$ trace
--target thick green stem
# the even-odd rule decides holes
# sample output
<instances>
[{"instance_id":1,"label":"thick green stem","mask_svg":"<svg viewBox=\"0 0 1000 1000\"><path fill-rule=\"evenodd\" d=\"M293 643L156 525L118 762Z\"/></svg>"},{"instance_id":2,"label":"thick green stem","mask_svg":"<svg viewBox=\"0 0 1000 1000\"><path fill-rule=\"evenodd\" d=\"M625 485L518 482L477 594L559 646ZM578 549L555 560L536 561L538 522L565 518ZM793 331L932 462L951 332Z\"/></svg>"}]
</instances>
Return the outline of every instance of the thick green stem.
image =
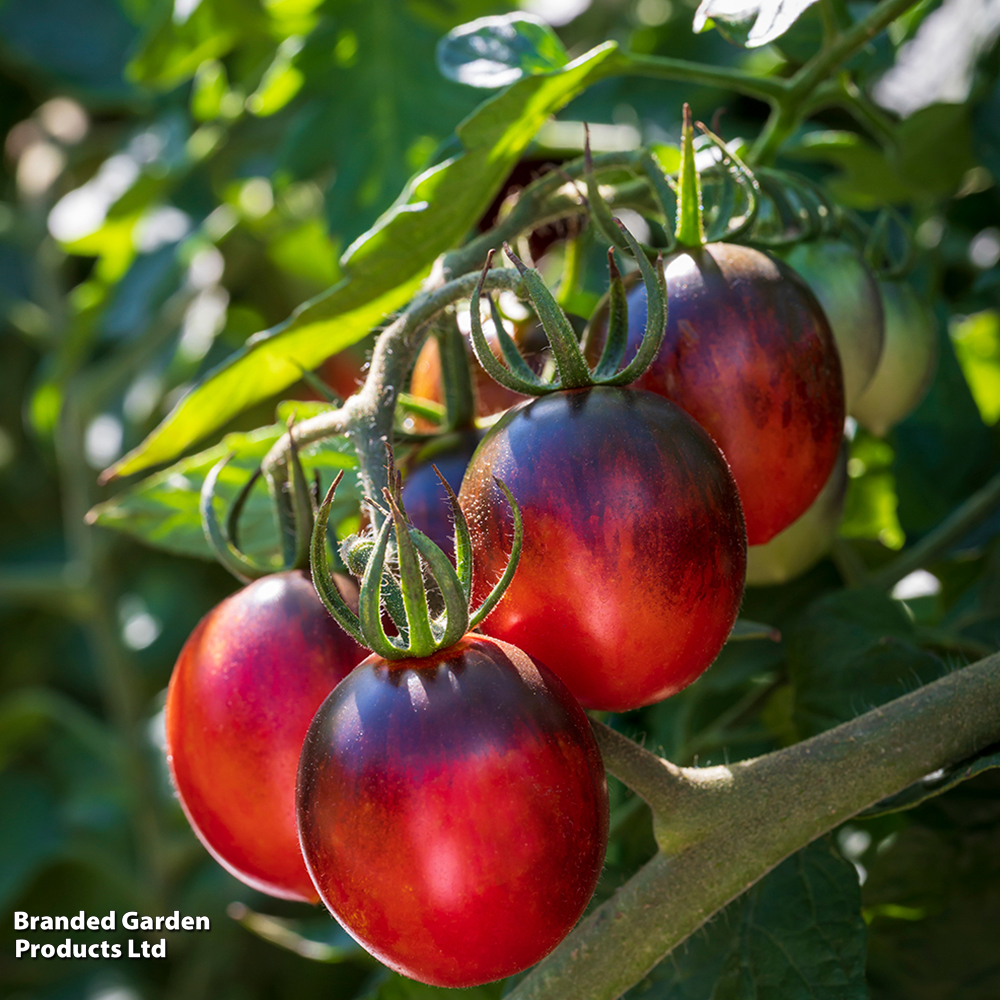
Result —
<instances>
[{"instance_id":1,"label":"thick green stem","mask_svg":"<svg viewBox=\"0 0 1000 1000\"><path fill-rule=\"evenodd\" d=\"M778 78L755 75L731 67L713 66L690 61L658 56L621 52L610 67L615 74L644 76L724 89L765 101L779 100L788 88L786 82Z\"/></svg>"},{"instance_id":2,"label":"thick green stem","mask_svg":"<svg viewBox=\"0 0 1000 1000\"><path fill-rule=\"evenodd\" d=\"M610 772L623 775L644 798L682 801L684 831L705 831L696 842L669 856L661 851L608 901L596 910L510 994L510 1000L612 1000L640 981L655 964L722 908L789 855L875 802L898 792L932 771L967 758L1000 737L1000 657L997 653L814 738L757 759L717 768L680 768L636 758L646 752L602 737L601 744ZM676 817L659 817L659 824L668 831Z\"/></svg>"},{"instance_id":3,"label":"thick green stem","mask_svg":"<svg viewBox=\"0 0 1000 1000\"><path fill-rule=\"evenodd\" d=\"M916 2L916 0L883 0L868 15L843 33L801 68L787 83L787 87L774 102L771 116L757 140L749 157L753 164L770 163L780 146L798 125L814 92L840 66Z\"/></svg>"}]
</instances>

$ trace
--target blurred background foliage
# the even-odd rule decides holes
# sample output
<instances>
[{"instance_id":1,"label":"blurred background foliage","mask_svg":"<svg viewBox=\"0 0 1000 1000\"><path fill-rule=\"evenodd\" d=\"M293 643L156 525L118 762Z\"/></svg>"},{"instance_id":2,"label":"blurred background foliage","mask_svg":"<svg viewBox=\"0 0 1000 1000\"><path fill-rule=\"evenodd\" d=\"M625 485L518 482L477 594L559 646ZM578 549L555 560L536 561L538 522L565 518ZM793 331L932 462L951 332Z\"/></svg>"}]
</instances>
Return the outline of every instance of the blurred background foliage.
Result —
<instances>
[{"instance_id":1,"label":"blurred background foliage","mask_svg":"<svg viewBox=\"0 0 1000 1000\"><path fill-rule=\"evenodd\" d=\"M141 441L191 384L248 340L339 280L341 253L391 205L410 176L454 150L454 128L487 94L444 78L435 65L436 41L453 26L512 6L486 0L0 0L0 563L0 992L22 998L372 997L393 1000L441 993L391 976L357 948L324 913L262 897L233 880L200 848L172 795L161 750L163 694L175 656L199 617L235 586L218 566L186 558L201 542L156 549L84 523L86 512L112 492L97 485L98 472ZM712 670L679 697L612 722L680 763L736 760L810 735L995 649L1000 641L1000 517L994 515L888 594L843 587L925 535L1000 468L1000 102L997 4L922 0L850 63L858 96L815 114L782 153L862 214L892 204L906 217L921 253L911 280L936 312L941 364L923 404L884 440L858 430L852 442L847 509L834 555L790 585L748 589L743 616L780 629L781 640L730 643ZM1000 916L1000 786L992 770L913 810L857 819L779 868L637 987L637 995L661 998L814 996L994 1000L1000 993L995 934ZM610 37L632 50L786 76L818 49L822 27L814 6L775 44L743 50L713 31L693 35L691 0L536 0L528 7L554 24L572 57ZM677 141L682 100L729 138L758 133L765 105L713 88L618 76L595 85L560 112L560 121L597 123L604 149ZM167 961L15 961L12 913L201 913L212 918L211 934L172 934ZM654 852L647 809L613 782L612 846L598 898L603 898ZM323 366L322 376L343 396L357 384L365 342ZM224 428L236 433L274 423L276 400L266 401ZM578 152L558 127L543 130L532 157ZM803 981L789 984L765 942L780 942ZM596 297L602 283L596 255L588 285ZM857 18L871 6L852 2L841 10ZM316 398L299 383L284 398ZM499 985L472 993L499 997Z\"/></svg>"}]
</instances>

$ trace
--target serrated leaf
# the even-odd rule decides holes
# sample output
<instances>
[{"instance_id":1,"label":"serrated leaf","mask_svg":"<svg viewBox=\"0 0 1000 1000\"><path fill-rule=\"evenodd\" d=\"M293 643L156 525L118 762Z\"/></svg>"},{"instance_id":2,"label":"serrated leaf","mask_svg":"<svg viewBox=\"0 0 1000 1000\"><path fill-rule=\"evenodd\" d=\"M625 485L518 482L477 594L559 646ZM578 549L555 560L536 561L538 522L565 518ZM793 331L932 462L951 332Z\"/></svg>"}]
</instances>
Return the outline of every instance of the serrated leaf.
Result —
<instances>
[{"instance_id":1,"label":"serrated leaf","mask_svg":"<svg viewBox=\"0 0 1000 1000\"><path fill-rule=\"evenodd\" d=\"M108 470L108 476L125 476L169 460L251 405L282 390L328 356L356 342L413 295L436 257L459 243L473 223L483 214L514 164L546 118L597 79L609 72L618 47L606 42L558 71L520 80L505 91L483 103L457 130L464 152L412 179L392 208L350 248L341 262L347 277L333 289L303 306L285 323L251 339L244 348L212 372L189 393L143 443Z\"/></svg>"},{"instance_id":2,"label":"serrated leaf","mask_svg":"<svg viewBox=\"0 0 1000 1000\"><path fill-rule=\"evenodd\" d=\"M490 89L506 86L524 77L557 69L569 62L566 50L553 30L542 19L516 12L511 14L481 18L455 28L442 38L437 48L436 57L439 70L446 78L469 86Z\"/></svg>"},{"instance_id":3,"label":"serrated leaf","mask_svg":"<svg viewBox=\"0 0 1000 1000\"><path fill-rule=\"evenodd\" d=\"M628 1000L798 1000L864 1000L869 996L865 978L865 926L860 913L860 889L855 869L836 852L827 839L808 846L783 862L662 962L645 981L626 994Z\"/></svg>"},{"instance_id":4,"label":"serrated leaf","mask_svg":"<svg viewBox=\"0 0 1000 1000\"><path fill-rule=\"evenodd\" d=\"M817 0L702 0L694 16L693 30L700 33L705 27L709 19L727 40L747 48L756 48L770 43L788 31L802 13Z\"/></svg>"},{"instance_id":5,"label":"serrated leaf","mask_svg":"<svg viewBox=\"0 0 1000 1000\"><path fill-rule=\"evenodd\" d=\"M991 751L950 767L934 772L895 795L881 801L858 815L862 818L868 818L884 814L911 809L988 770L1000 768L1000 749L992 749Z\"/></svg>"},{"instance_id":6,"label":"serrated leaf","mask_svg":"<svg viewBox=\"0 0 1000 1000\"><path fill-rule=\"evenodd\" d=\"M232 452L234 457L221 473L217 486L217 510L223 515L276 440L286 431L285 423L278 423L249 432L228 434L219 445L189 457L135 485L115 497L95 507L88 516L89 522L126 532L149 545L181 555L213 560L214 556L204 536L199 510L200 489L207 474L221 459ZM300 454L308 479L318 470L325 488L339 471L345 471L331 516L331 525L356 512L362 496L355 471L357 460L347 438L336 437L301 450ZM250 492L239 525L239 546L247 554L260 560L276 556L277 536L270 499L262 483ZM286 403L284 409L294 408L301 419L323 408L323 404Z\"/></svg>"},{"instance_id":7,"label":"serrated leaf","mask_svg":"<svg viewBox=\"0 0 1000 1000\"><path fill-rule=\"evenodd\" d=\"M819 733L944 675L947 667L936 657L920 649L915 642L914 627L902 604L875 588L836 591L815 602L786 633L789 677L794 687L793 721L800 739Z\"/></svg>"}]
</instances>

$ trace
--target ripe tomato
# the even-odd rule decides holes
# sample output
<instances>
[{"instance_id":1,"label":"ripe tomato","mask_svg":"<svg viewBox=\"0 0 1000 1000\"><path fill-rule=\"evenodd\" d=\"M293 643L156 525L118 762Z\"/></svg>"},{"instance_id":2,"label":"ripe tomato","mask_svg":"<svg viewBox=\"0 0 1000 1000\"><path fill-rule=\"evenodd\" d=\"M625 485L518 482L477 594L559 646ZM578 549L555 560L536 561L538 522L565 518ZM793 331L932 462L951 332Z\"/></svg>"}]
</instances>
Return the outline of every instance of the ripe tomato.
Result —
<instances>
[{"instance_id":1,"label":"ripe tomato","mask_svg":"<svg viewBox=\"0 0 1000 1000\"><path fill-rule=\"evenodd\" d=\"M299 849L295 816L294 783L302 741L314 712L333 688L366 654L330 617L305 573L292 570L257 580L220 603L202 619L183 647L169 685L166 706L166 729L168 760L180 802L196 834L212 855L233 875L257 889L282 898L317 901Z\"/></svg>"},{"instance_id":2,"label":"ripe tomato","mask_svg":"<svg viewBox=\"0 0 1000 1000\"><path fill-rule=\"evenodd\" d=\"M821 559L829 550L834 540L843 512L848 482L847 468L848 448L845 442L842 446L832 474L816 499L803 515L764 545L748 547L747 585L766 585L783 583L805 572Z\"/></svg>"},{"instance_id":3,"label":"ripe tomato","mask_svg":"<svg viewBox=\"0 0 1000 1000\"><path fill-rule=\"evenodd\" d=\"M845 405L848 412L874 376L882 351L884 336L883 310L877 282L873 273L860 255L849 244L833 241L812 241L798 244L780 255L806 283L815 295L828 318L841 361L844 381Z\"/></svg>"},{"instance_id":4,"label":"ripe tomato","mask_svg":"<svg viewBox=\"0 0 1000 1000\"><path fill-rule=\"evenodd\" d=\"M673 253L665 262L668 297L667 331L658 357L635 385L668 397L689 413L709 432L730 463L743 504L750 545L763 544L805 512L830 476L842 438L845 412L840 364L827 320L811 291L788 267L767 254L748 247L719 243ZM630 351L637 350L646 322L645 288L640 283L628 294Z\"/></svg>"},{"instance_id":5,"label":"ripe tomato","mask_svg":"<svg viewBox=\"0 0 1000 1000\"><path fill-rule=\"evenodd\" d=\"M522 404L505 414L484 438L466 473L459 499L470 526L474 560L473 595L481 601L503 570L512 535L506 503L493 477L504 481L522 508L524 543L518 568L505 595L481 627L488 634L515 644L556 672L585 707L620 711L652 703L680 690L708 667L729 635L742 597L747 541L738 493L724 458L705 432L679 408L651 392L601 387L556 393Z\"/></svg>"},{"instance_id":6,"label":"ripe tomato","mask_svg":"<svg viewBox=\"0 0 1000 1000\"><path fill-rule=\"evenodd\" d=\"M876 435L883 436L917 406L929 387L935 371L937 351L934 315L921 301L910 285L903 281L879 281L879 285L885 317L885 344L882 357L872 382L854 406L853 412L859 422Z\"/></svg>"},{"instance_id":7,"label":"ripe tomato","mask_svg":"<svg viewBox=\"0 0 1000 1000\"><path fill-rule=\"evenodd\" d=\"M558 678L516 648L471 633L455 645L423 659L386 660L373 654L328 696L309 729L302 752L297 791L300 837L307 866L325 904L354 938L391 969L429 984L453 987L481 984L518 972L542 958L569 932L591 897L604 861L608 830L608 798L602 761L585 715Z\"/></svg>"}]
</instances>

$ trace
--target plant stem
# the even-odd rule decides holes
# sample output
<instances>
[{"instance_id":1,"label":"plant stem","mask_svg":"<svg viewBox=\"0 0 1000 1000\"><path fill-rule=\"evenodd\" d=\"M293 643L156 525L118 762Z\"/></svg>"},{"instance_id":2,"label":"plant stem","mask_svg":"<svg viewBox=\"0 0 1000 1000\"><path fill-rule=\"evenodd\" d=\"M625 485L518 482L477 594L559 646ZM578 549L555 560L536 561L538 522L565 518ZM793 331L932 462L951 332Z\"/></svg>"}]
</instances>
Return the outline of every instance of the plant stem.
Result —
<instances>
[{"instance_id":1,"label":"plant stem","mask_svg":"<svg viewBox=\"0 0 1000 1000\"><path fill-rule=\"evenodd\" d=\"M916 0L883 0L867 16L852 26L810 60L787 82L786 87L775 99L771 115L749 155L750 161L755 164L767 164L772 160L779 147L797 126L814 91L831 76L834 70L858 51L900 15L915 4Z\"/></svg>"},{"instance_id":2,"label":"plant stem","mask_svg":"<svg viewBox=\"0 0 1000 1000\"><path fill-rule=\"evenodd\" d=\"M515 988L508 1000L613 1000L642 979L668 952L785 858L868 806L901 790L931 772L967 758L1000 737L1000 654L993 655L807 741L753 760L712 768L677 768L639 758L648 752L602 735L601 744L609 771L636 780L644 797L667 801L683 788L684 814L656 818L665 827L683 821L682 851L669 856L663 849L609 900L596 910ZM691 831L705 831L697 842L690 843Z\"/></svg>"},{"instance_id":3,"label":"plant stem","mask_svg":"<svg viewBox=\"0 0 1000 1000\"><path fill-rule=\"evenodd\" d=\"M481 276L477 271L443 284L439 273L429 279L433 288L416 297L403 313L384 329L376 341L368 377L363 387L342 406L301 422L277 441L262 462L262 472L271 484L281 484L287 477L291 433L299 447L339 434L347 434L351 439L358 457L361 482L367 497L381 497L383 487L388 485L385 466L385 446L392 438L396 398L410 372L430 319L448 305L470 296ZM515 290L522 284L519 275L511 269L493 269L486 275L486 287L495 290Z\"/></svg>"},{"instance_id":4,"label":"plant stem","mask_svg":"<svg viewBox=\"0 0 1000 1000\"><path fill-rule=\"evenodd\" d=\"M993 512L1000 503L1000 472L957 508L939 525L912 547L903 551L896 559L867 577L866 584L888 589L908 574L927 565L944 554L951 545L956 542Z\"/></svg>"},{"instance_id":5,"label":"plant stem","mask_svg":"<svg viewBox=\"0 0 1000 1000\"><path fill-rule=\"evenodd\" d=\"M659 56L622 52L609 68L616 74L645 76L725 89L764 101L774 102L782 98L788 88L786 81L777 78L754 75L735 68L706 65L691 61Z\"/></svg>"}]
</instances>

